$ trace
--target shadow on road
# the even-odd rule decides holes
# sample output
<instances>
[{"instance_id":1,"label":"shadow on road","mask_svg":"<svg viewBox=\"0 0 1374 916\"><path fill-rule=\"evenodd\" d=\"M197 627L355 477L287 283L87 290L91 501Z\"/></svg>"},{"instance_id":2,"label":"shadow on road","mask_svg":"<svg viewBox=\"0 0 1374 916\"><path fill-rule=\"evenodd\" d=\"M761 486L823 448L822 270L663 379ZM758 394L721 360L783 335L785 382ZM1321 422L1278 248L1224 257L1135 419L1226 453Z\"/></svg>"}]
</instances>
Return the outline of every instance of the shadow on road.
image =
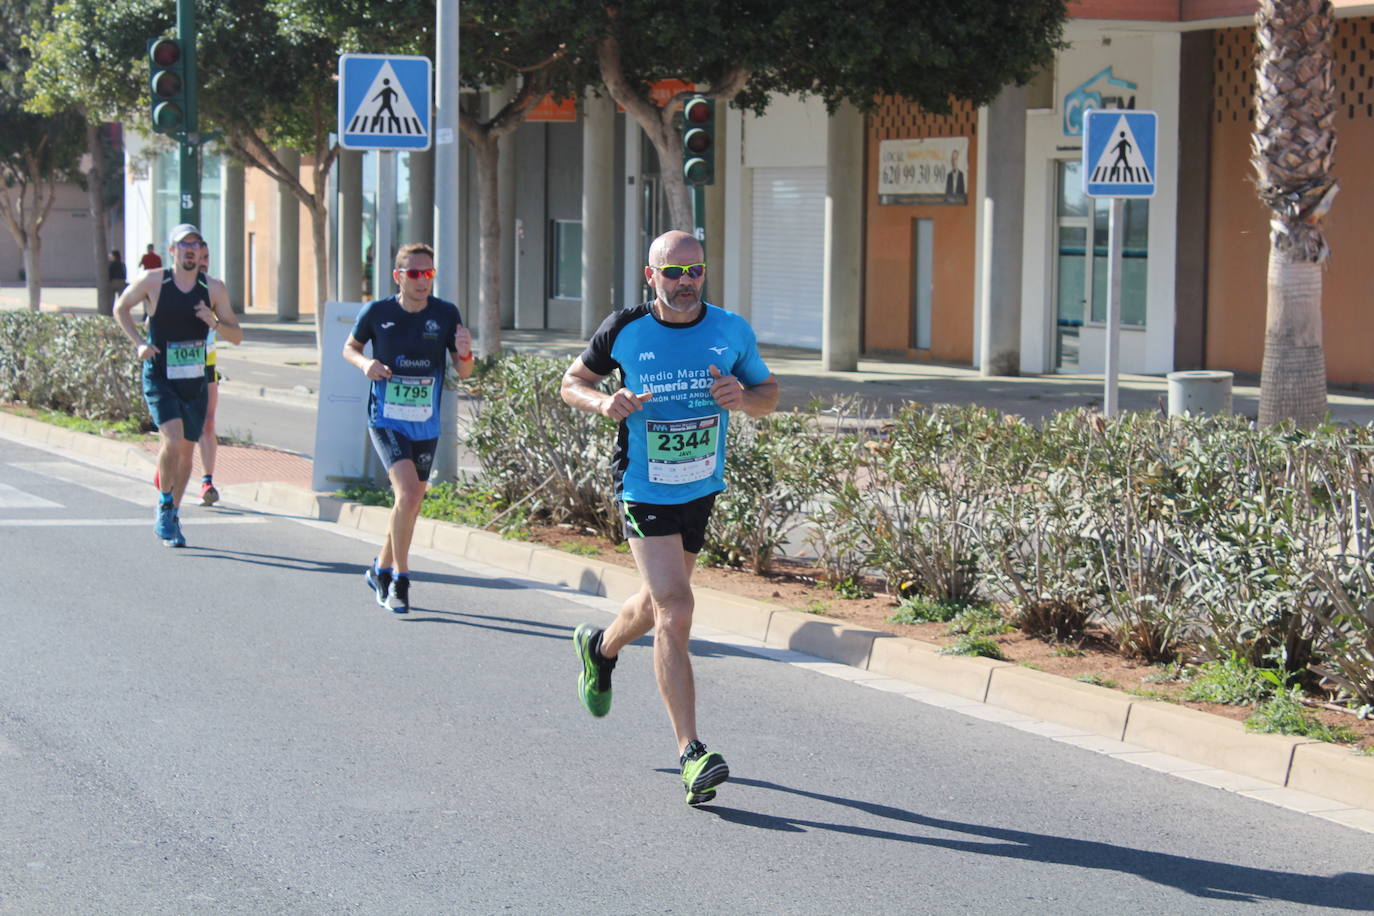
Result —
<instances>
[{"instance_id":1,"label":"shadow on road","mask_svg":"<svg viewBox=\"0 0 1374 916\"><path fill-rule=\"evenodd\" d=\"M928 816L882 804L810 792L756 779L732 778L730 784L767 789L834 804L906 825L981 838L962 839L778 816L713 805L700 806L725 821L751 827L788 832L826 830L845 834L917 844L1001 858L1058 864L1130 874L1203 898L1243 902L1285 901L1313 907L1367 911L1374 900L1374 874L1348 873L1324 875L1277 871L1065 837L955 821ZM677 776L677 770L659 769Z\"/></svg>"}]
</instances>

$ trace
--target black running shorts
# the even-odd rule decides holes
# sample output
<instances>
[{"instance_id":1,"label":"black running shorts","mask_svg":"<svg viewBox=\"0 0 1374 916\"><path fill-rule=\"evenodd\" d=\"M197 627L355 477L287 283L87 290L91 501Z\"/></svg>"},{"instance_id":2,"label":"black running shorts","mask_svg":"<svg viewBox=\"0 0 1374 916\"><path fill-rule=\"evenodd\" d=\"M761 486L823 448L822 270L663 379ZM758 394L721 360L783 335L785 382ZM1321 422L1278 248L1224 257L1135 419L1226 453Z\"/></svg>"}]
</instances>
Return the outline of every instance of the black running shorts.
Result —
<instances>
[{"instance_id":1,"label":"black running shorts","mask_svg":"<svg viewBox=\"0 0 1374 916\"><path fill-rule=\"evenodd\" d=\"M684 552L698 554L705 543L706 530L717 494L713 493L682 504L672 505L626 502L622 503L624 530L626 538L641 538L681 534Z\"/></svg>"},{"instance_id":2,"label":"black running shorts","mask_svg":"<svg viewBox=\"0 0 1374 916\"><path fill-rule=\"evenodd\" d=\"M375 427L369 427L369 434L375 450L388 471L398 461L409 460L414 463L419 481L427 481L430 475L438 439L414 440L392 429Z\"/></svg>"}]
</instances>

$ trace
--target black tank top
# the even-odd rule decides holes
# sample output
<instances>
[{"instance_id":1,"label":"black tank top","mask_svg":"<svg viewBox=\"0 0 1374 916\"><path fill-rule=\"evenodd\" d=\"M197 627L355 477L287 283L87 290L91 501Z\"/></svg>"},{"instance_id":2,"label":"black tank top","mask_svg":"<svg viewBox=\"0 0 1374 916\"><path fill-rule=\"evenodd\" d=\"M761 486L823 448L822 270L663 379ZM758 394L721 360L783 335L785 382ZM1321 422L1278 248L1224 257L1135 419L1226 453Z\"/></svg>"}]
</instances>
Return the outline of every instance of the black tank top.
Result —
<instances>
[{"instance_id":1,"label":"black tank top","mask_svg":"<svg viewBox=\"0 0 1374 916\"><path fill-rule=\"evenodd\" d=\"M189 292L182 291L175 283L172 269L165 269L156 309L148 319L147 340L160 351L145 364L145 373L150 372L161 382L169 383L183 396L195 395L205 384L205 364L206 341L209 328L194 312L198 302L210 306L208 282L204 273L198 272L195 284Z\"/></svg>"}]
</instances>

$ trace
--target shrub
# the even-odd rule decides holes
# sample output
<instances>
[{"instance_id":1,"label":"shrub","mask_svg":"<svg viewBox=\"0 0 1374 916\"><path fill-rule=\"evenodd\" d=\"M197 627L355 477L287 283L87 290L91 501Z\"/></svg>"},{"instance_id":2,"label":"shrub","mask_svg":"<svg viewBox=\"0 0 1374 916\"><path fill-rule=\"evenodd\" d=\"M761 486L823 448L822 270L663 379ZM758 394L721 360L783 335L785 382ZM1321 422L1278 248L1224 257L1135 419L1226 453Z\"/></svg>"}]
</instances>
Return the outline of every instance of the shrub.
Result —
<instances>
[{"instance_id":1,"label":"shrub","mask_svg":"<svg viewBox=\"0 0 1374 916\"><path fill-rule=\"evenodd\" d=\"M57 411L92 421L131 422L144 430L153 428L142 394L140 378L142 366L133 347L110 318L46 314L26 312L0 312L0 400L21 402L33 408Z\"/></svg>"},{"instance_id":2,"label":"shrub","mask_svg":"<svg viewBox=\"0 0 1374 916\"><path fill-rule=\"evenodd\" d=\"M1225 659L1208 662L1200 667L1193 681L1185 688L1184 697L1190 701L1238 705L1255 704L1272 697L1276 686L1273 680L1238 653Z\"/></svg>"},{"instance_id":3,"label":"shrub","mask_svg":"<svg viewBox=\"0 0 1374 916\"><path fill-rule=\"evenodd\" d=\"M588 529L615 542L621 539L619 516L614 509L611 464L616 424L607 418L571 408L563 402L559 391L565 363L535 356L506 355L485 368L470 388L481 396L466 439L480 458L484 480L494 488L505 506L522 505L530 517L548 523L568 523ZM607 391L611 383L608 379L602 382Z\"/></svg>"}]
</instances>

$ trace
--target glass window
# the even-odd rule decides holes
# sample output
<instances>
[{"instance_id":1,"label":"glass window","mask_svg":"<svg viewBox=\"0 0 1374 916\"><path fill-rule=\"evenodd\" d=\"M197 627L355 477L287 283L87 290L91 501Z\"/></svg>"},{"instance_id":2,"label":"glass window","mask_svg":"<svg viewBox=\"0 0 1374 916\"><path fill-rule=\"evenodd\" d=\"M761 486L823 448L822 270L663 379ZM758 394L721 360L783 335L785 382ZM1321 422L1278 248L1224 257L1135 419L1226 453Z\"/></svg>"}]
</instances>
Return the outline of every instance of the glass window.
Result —
<instances>
[{"instance_id":1,"label":"glass window","mask_svg":"<svg viewBox=\"0 0 1374 916\"><path fill-rule=\"evenodd\" d=\"M1148 266L1148 199L1131 199L1124 202L1124 231L1122 245L1121 319L1123 325L1143 326L1146 322L1146 301ZM1109 217L1110 201L1098 198L1094 210L1094 246L1092 322L1106 322L1106 296L1109 248Z\"/></svg>"},{"instance_id":2,"label":"glass window","mask_svg":"<svg viewBox=\"0 0 1374 916\"><path fill-rule=\"evenodd\" d=\"M580 221L555 221L551 235L553 240L551 282L552 298L581 299L582 227Z\"/></svg>"}]
</instances>

